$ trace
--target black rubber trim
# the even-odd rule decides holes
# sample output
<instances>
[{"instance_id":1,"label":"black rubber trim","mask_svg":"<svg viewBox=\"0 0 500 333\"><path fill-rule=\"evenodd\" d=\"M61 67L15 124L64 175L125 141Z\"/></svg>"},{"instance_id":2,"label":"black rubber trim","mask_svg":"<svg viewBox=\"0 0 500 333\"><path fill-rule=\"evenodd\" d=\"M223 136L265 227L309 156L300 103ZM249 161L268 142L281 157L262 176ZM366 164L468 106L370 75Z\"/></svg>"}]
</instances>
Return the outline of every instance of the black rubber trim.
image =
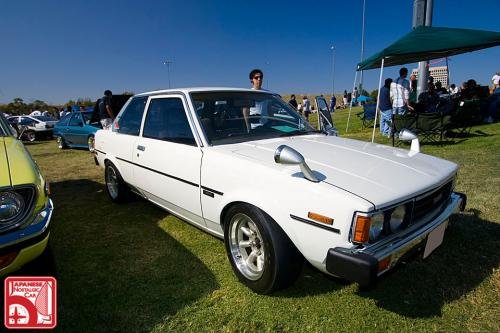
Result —
<instances>
[{"instance_id":1,"label":"black rubber trim","mask_svg":"<svg viewBox=\"0 0 500 333\"><path fill-rule=\"evenodd\" d=\"M203 190L203 194L209 196L209 197L214 198L215 194L211 192L204 189Z\"/></svg>"},{"instance_id":2,"label":"black rubber trim","mask_svg":"<svg viewBox=\"0 0 500 333\"><path fill-rule=\"evenodd\" d=\"M360 286L365 287L372 285L377 280L378 263L377 259L365 253L353 253L341 248L332 248L328 250L326 261L326 268L328 272L338 277L359 283Z\"/></svg>"},{"instance_id":3,"label":"black rubber trim","mask_svg":"<svg viewBox=\"0 0 500 333\"><path fill-rule=\"evenodd\" d=\"M116 158L116 159L145 169L156 173L170 178L174 179L193 186L198 187L200 186L197 184L172 175L167 174L151 168L143 166L133 162L117 157Z\"/></svg>"},{"instance_id":4,"label":"black rubber trim","mask_svg":"<svg viewBox=\"0 0 500 333\"><path fill-rule=\"evenodd\" d=\"M340 230L320 223L321 222L317 222L303 218L290 214L290 217L295 220L314 226L320 228L339 234L340 234Z\"/></svg>"},{"instance_id":5,"label":"black rubber trim","mask_svg":"<svg viewBox=\"0 0 500 333\"><path fill-rule=\"evenodd\" d=\"M106 155L106 153L97 149L94 148L94 152L95 151L101 154Z\"/></svg>"},{"instance_id":6,"label":"black rubber trim","mask_svg":"<svg viewBox=\"0 0 500 333\"><path fill-rule=\"evenodd\" d=\"M12 252L19 251L30 246L40 242L46 238L49 233L49 228L47 228L44 232L39 235L9 246L2 248L0 248L0 255L4 255Z\"/></svg>"},{"instance_id":7,"label":"black rubber trim","mask_svg":"<svg viewBox=\"0 0 500 333\"><path fill-rule=\"evenodd\" d=\"M202 189L214 193L218 195L223 196L223 192L218 191L205 186L201 186Z\"/></svg>"}]
</instances>

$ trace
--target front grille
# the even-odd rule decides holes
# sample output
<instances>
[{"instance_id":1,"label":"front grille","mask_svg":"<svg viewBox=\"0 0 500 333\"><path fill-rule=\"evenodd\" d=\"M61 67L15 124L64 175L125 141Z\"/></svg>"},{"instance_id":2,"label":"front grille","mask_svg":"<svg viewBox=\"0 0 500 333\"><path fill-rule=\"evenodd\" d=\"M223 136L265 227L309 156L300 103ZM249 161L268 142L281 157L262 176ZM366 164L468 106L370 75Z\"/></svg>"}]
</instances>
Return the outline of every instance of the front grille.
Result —
<instances>
[{"instance_id":1,"label":"front grille","mask_svg":"<svg viewBox=\"0 0 500 333\"><path fill-rule=\"evenodd\" d=\"M450 198L453 187L453 181L449 181L449 182L437 189L426 195L421 196L417 198L414 202L413 209L412 224L420 223L424 223L429 221L433 219L441 213L448 203Z\"/></svg>"}]
</instances>

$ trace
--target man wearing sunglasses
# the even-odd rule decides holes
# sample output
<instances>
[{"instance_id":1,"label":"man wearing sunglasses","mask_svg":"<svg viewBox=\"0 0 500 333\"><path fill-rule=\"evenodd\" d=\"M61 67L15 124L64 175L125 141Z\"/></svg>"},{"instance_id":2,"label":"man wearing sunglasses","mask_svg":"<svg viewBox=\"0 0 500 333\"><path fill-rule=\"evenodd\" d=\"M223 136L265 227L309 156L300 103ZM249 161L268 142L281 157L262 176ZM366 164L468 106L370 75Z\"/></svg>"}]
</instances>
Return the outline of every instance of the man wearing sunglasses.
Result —
<instances>
[{"instance_id":1,"label":"man wearing sunglasses","mask_svg":"<svg viewBox=\"0 0 500 333\"><path fill-rule=\"evenodd\" d=\"M255 101L255 106L248 108L243 108L242 111L245 121L248 133L252 129L261 126L267 122L268 112L268 105L267 101ZM249 73L249 77L252 87L251 89L258 90L262 90L263 78L263 74L262 70L258 69L254 69ZM250 116L261 116L260 123L250 123Z\"/></svg>"}]
</instances>

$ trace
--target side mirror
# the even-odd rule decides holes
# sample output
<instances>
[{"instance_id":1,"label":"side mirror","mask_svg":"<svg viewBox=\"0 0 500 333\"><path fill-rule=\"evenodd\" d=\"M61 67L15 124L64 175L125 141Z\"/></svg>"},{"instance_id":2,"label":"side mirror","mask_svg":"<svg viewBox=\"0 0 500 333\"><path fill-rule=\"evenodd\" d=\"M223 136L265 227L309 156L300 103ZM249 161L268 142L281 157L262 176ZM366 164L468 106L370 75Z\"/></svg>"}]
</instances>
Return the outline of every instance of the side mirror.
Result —
<instances>
[{"instance_id":1,"label":"side mirror","mask_svg":"<svg viewBox=\"0 0 500 333\"><path fill-rule=\"evenodd\" d=\"M306 163L304 158L299 152L288 146L284 145L280 145L276 150L274 155L274 159L276 163L280 164L291 165L299 165L301 170L304 175L304 177L310 181L315 182L320 182L313 173L312 171Z\"/></svg>"},{"instance_id":2,"label":"side mirror","mask_svg":"<svg viewBox=\"0 0 500 333\"><path fill-rule=\"evenodd\" d=\"M412 132L406 129L404 129L399 132L399 140L404 141L411 141L411 145L410 150L416 153L420 153L420 147L419 143L418 136Z\"/></svg>"}]
</instances>

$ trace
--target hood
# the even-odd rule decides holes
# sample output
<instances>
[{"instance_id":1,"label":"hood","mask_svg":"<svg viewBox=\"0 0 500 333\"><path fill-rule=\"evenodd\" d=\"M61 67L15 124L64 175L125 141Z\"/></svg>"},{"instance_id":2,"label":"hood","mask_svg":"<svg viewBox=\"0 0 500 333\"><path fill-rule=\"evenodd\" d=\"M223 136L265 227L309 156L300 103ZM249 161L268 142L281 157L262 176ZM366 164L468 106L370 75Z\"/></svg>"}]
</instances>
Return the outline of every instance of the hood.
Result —
<instances>
[{"instance_id":1,"label":"hood","mask_svg":"<svg viewBox=\"0 0 500 333\"><path fill-rule=\"evenodd\" d=\"M13 137L0 137L0 187L7 186L13 186L23 184L34 184L39 183L39 173L38 168L21 141L18 140Z\"/></svg>"},{"instance_id":2,"label":"hood","mask_svg":"<svg viewBox=\"0 0 500 333\"><path fill-rule=\"evenodd\" d=\"M286 144L301 153L309 166L321 181L353 193L371 202L376 206L392 204L424 192L446 182L456 173L458 168L455 163L420 153L410 155L410 151L393 147L337 137L318 135L303 136L257 141L225 146L231 153L257 161L279 170L288 169L291 175L301 170L298 166L287 166L279 165L274 162L274 152L279 145Z\"/></svg>"}]
</instances>

